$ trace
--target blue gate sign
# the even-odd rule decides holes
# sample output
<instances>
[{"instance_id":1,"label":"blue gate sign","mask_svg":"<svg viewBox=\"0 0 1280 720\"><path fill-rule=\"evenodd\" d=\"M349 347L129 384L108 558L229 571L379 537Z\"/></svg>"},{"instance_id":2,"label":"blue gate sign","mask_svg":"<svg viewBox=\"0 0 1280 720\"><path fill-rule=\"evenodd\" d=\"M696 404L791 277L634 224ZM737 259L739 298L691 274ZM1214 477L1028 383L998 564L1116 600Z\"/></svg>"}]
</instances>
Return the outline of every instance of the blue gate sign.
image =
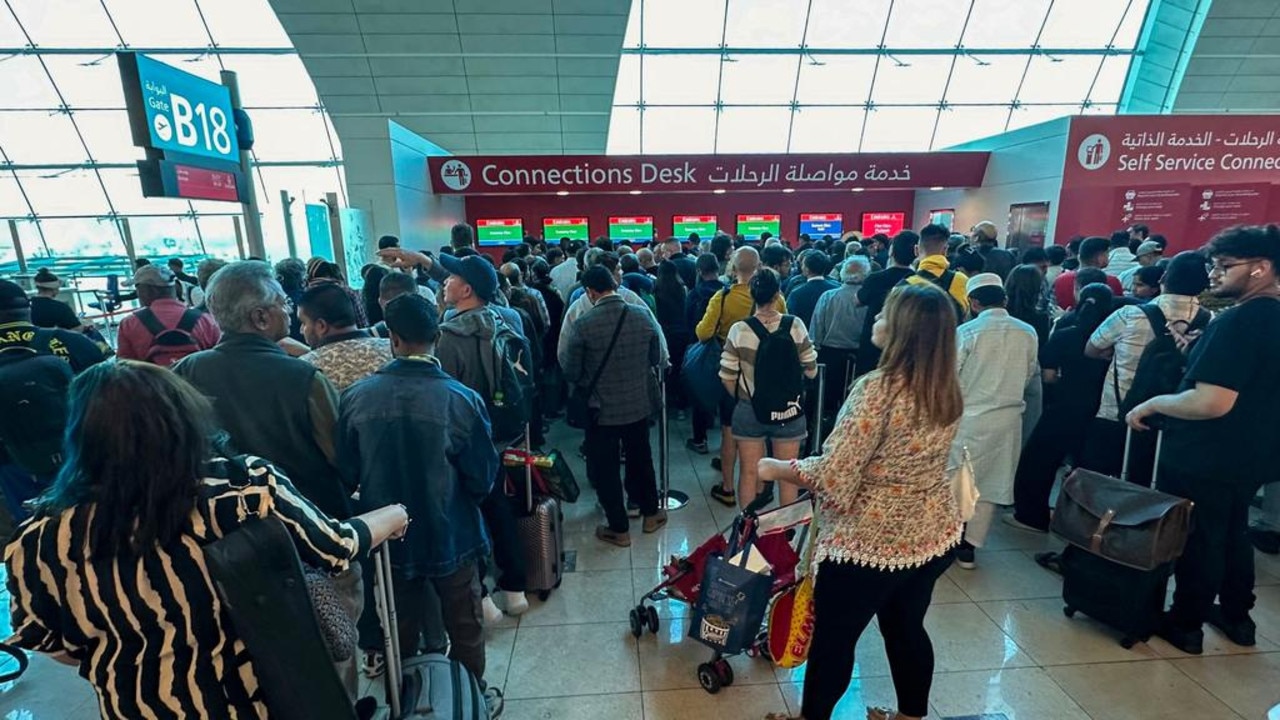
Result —
<instances>
[{"instance_id":1,"label":"blue gate sign","mask_svg":"<svg viewBox=\"0 0 1280 720\"><path fill-rule=\"evenodd\" d=\"M182 153L236 163L239 158L230 94L226 87L137 53L118 53L119 61L135 144L160 150Z\"/></svg>"}]
</instances>

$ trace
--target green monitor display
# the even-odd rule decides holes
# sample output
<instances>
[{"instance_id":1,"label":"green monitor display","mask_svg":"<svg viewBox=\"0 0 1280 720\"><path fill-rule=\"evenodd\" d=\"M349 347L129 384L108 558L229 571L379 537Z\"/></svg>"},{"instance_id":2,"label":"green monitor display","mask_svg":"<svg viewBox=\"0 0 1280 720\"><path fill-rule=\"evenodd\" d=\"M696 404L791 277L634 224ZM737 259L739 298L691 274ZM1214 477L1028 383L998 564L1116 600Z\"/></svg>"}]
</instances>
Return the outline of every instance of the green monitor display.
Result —
<instances>
[{"instance_id":1,"label":"green monitor display","mask_svg":"<svg viewBox=\"0 0 1280 720\"><path fill-rule=\"evenodd\" d=\"M635 241L650 241L654 237L652 216L613 216L608 219L609 227L609 236L610 240L626 242Z\"/></svg>"},{"instance_id":2,"label":"green monitor display","mask_svg":"<svg viewBox=\"0 0 1280 720\"><path fill-rule=\"evenodd\" d=\"M567 238L571 240L589 242L589 219L585 217L545 217L543 221L543 237L546 242L556 242L563 238Z\"/></svg>"},{"instance_id":3,"label":"green monitor display","mask_svg":"<svg viewBox=\"0 0 1280 720\"><path fill-rule=\"evenodd\" d=\"M741 235L747 240L759 240L764 232L768 232L774 237L780 237L780 214L738 214L737 219L737 233Z\"/></svg>"},{"instance_id":4,"label":"green monitor display","mask_svg":"<svg viewBox=\"0 0 1280 720\"><path fill-rule=\"evenodd\" d=\"M683 241L692 233L698 234L701 239L710 239L717 232L717 215L677 215L672 217L673 236Z\"/></svg>"},{"instance_id":5,"label":"green monitor display","mask_svg":"<svg viewBox=\"0 0 1280 720\"><path fill-rule=\"evenodd\" d=\"M500 218L496 219L477 219L476 226L478 244L483 247L518 245L524 240L523 227L521 218Z\"/></svg>"}]
</instances>

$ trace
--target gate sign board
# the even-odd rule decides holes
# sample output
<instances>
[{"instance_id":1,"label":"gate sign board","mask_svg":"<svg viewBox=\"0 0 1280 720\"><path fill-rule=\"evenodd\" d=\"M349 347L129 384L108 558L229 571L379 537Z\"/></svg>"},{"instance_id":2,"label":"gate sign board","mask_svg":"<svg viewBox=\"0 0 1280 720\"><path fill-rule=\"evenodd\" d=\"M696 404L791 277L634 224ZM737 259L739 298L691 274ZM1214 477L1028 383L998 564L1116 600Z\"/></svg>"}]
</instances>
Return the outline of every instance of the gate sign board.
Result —
<instances>
[{"instance_id":1,"label":"gate sign board","mask_svg":"<svg viewBox=\"0 0 1280 720\"><path fill-rule=\"evenodd\" d=\"M226 87L136 53L122 52L117 55L129 116L133 142L139 146L238 164L239 153L229 92Z\"/></svg>"}]
</instances>

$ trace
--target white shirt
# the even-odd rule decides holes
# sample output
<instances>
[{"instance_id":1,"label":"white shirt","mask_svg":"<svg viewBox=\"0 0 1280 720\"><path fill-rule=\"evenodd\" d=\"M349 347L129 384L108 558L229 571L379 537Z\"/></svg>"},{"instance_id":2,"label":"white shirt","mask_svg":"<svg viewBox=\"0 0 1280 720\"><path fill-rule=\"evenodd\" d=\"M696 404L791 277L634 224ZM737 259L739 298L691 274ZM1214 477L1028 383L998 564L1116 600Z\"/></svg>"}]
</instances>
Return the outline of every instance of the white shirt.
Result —
<instances>
[{"instance_id":1,"label":"white shirt","mask_svg":"<svg viewBox=\"0 0 1280 720\"><path fill-rule=\"evenodd\" d=\"M1140 358L1147 345L1155 339L1155 334L1143 311L1136 304L1119 308L1100 324L1089 339L1088 343L1102 349L1114 348L1114 354L1104 382L1099 409L1096 417L1119 422L1119 403L1116 392L1117 384L1121 398L1127 394L1132 384ZM1161 294L1154 301L1169 322L1193 320L1199 308L1199 299L1189 296Z\"/></svg>"},{"instance_id":2,"label":"white shirt","mask_svg":"<svg viewBox=\"0 0 1280 720\"><path fill-rule=\"evenodd\" d=\"M552 287L566 303L569 302L573 288L576 284L579 270L576 258L570 257L550 270L550 275Z\"/></svg>"},{"instance_id":3,"label":"white shirt","mask_svg":"<svg viewBox=\"0 0 1280 720\"><path fill-rule=\"evenodd\" d=\"M1108 257L1108 264L1104 271L1108 274L1119 277L1124 272L1137 266L1137 259L1127 247L1119 247L1111 250Z\"/></svg>"}]
</instances>

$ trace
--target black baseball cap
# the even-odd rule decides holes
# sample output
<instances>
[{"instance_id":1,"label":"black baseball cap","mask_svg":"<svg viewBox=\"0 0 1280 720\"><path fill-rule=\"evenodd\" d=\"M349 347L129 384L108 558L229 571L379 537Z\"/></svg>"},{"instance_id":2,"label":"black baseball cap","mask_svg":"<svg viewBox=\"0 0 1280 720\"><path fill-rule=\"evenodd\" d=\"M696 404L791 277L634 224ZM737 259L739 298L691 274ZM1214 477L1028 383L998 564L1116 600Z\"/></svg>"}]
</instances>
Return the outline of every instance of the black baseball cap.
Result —
<instances>
[{"instance_id":1,"label":"black baseball cap","mask_svg":"<svg viewBox=\"0 0 1280 720\"><path fill-rule=\"evenodd\" d=\"M7 310L20 310L30 308L30 301L26 293L21 286L11 281L5 280L0 280L0 311Z\"/></svg>"}]
</instances>

